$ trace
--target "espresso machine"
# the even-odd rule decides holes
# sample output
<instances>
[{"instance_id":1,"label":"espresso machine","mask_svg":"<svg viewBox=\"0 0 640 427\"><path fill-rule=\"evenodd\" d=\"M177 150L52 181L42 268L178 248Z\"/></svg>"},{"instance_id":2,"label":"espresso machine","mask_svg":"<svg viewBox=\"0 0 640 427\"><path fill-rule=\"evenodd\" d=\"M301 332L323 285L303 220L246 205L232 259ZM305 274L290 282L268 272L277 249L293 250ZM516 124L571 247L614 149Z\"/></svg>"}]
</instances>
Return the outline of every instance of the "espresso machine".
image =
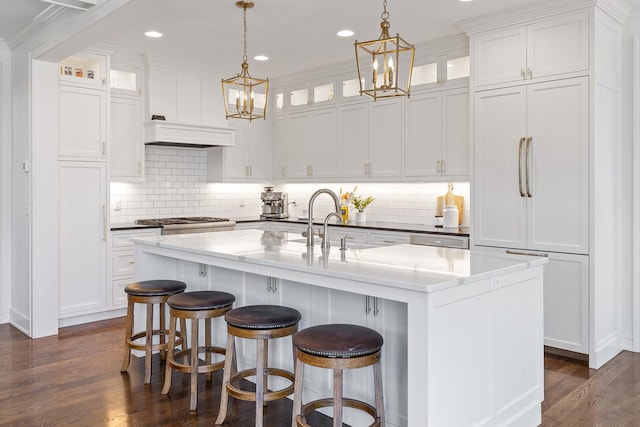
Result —
<instances>
[{"instance_id":1,"label":"espresso machine","mask_svg":"<svg viewBox=\"0 0 640 427\"><path fill-rule=\"evenodd\" d=\"M263 203L260 218L265 219L284 219L289 217L288 208L288 198L286 193L278 192L273 191L274 187L265 187L264 190L261 194L261 199Z\"/></svg>"}]
</instances>

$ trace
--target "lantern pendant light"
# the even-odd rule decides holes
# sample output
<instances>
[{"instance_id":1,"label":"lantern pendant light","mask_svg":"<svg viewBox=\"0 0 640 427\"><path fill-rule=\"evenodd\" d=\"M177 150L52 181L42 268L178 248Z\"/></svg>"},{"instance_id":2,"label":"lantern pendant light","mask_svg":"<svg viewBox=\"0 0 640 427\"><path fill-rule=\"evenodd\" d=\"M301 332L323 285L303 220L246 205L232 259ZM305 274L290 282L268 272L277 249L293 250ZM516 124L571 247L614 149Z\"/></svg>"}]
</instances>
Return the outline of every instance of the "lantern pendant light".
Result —
<instances>
[{"instance_id":1,"label":"lantern pendant light","mask_svg":"<svg viewBox=\"0 0 640 427\"><path fill-rule=\"evenodd\" d=\"M222 90L224 99L226 118L231 118L246 119L250 121L257 119L266 119L267 107L268 87L269 83L268 79L253 78L249 73L249 66L247 60L247 22L246 15L247 9L253 8L254 3L249 1L237 1L236 6L243 9L244 41L244 48L243 61L241 65L242 71L238 74L230 78L222 80Z\"/></svg>"},{"instance_id":2,"label":"lantern pendant light","mask_svg":"<svg viewBox=\"0 0 640 427\"><path fill-rule=\"evenodd\" d=\"M360 83L360 94L371 96L374 100L399 96L410 96L411 80L415 51L414 45L408 43L397 34L394 38L389 35L390 25L388 21L389 15L387 11L387 0L384 0L380 35L378 39L364 42L355 42L356 59L358 71L358 79ZM371 76L370 88L366 82L367 76ZM400 72L405 66L406 70Z\"/></svg>"}]
</instances>

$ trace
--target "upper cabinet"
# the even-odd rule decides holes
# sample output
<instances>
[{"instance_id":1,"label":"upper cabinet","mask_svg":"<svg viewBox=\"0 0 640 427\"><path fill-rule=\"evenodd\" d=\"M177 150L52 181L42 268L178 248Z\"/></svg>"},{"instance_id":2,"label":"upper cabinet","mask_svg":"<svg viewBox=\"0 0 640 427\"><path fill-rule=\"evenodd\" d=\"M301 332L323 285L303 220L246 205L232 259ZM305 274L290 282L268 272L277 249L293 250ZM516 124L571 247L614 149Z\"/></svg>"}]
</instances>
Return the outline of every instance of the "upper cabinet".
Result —
<instances>
[{"instance_id":1,"label":"upper cabinet","mask_svg":"<svg viewBox=\"0 0 640 427\"><path fill-rule=\"evenodd\" d=\"M412 93L425 89L430 89L434 87L450 86L458 84L467 85L470 72L470 63L469 54L467 48L450 52L440 55L417 58L415 61L412 74Z\"/></svg>"},{"instance_id":2,"label":"upper cabinet","mask_svg":"<svg viewBox=\"0 0 640 427\"><path fill-rule=\"evenodd\" d=\"M107 91L66 85L59 85L58 107L59 125L59 147L58 151L59 157L72 159L95 160L106 160L107 144Z\"/></svg>"},{"instance_id":3,"label":"upper cabinet","mask_svg":"<svg viewBox=\"0 0 640 427\"><path fill-rule=\"evenodd\" d=\"M482 34L472 37L472 46L475 53L473 64L472 80L474 85L478 86L535 80L570 73L578 75L589 71L589 27L588 12L583 12L537 22L533 24Z\"/></svg>"},{"instance_id":4,"label":"upper cabinet","mask_svg":"<svg viewBox=\"0 0 640 427\"><path fill-rule=\"evenodd\" d=\"M469 88L460 88L443 91L437 91L416 95L407 100L405 119L406 135L404 157L404 175L409 177L462 179L466 181L469 177L469 162L470 158L469 145Z\"/></svg>"},{"instance_id":5,"label":"upper cabinet","mask_svg":"<svg viewBox=\"0 0 640 427\"><path fill-rule=\"evenodd\" d=\"M287 111L290 112L302 111L310 108L320 108L329 106L335 103L336 99L335 93L336 89L335 79L331 78L296 84L292 84L286 89L276 90L273 96L272 103L275 114Z\"/></svg>"},{"instance_id":6,"label":"upper cabinet","mask_svg":"<svg viewBox=\"0 0 640 427\"><path fill-rule=\"evenodd\" d=\"M111 168L111 181L121 182L142 181L144 174L144 152L142 118L142 106L140 98L112 95L110 104L111 108L110 128Z\"/></svg>"},{"instance_id":7,"label":"upper cabinet","mask_svg":"<svg viewBox=\"0 0 640 427\"><path fill-rule=\"evenodd\" d=\"M71 56L66 58L59 63L59 81L68 83L79 86L107 89L108 85L107 78L107 56L99 54L87 52L82 52L82 55Z\"/></svg>"},{"instance_id":8,"label":"upper cabinet","mask_svg":"<svg viewBox=\"0 0 640 427\"><path fill-rule=\"evenodd\" d=\"M272 168L272 143L270 122L265 120L246 121L242 120L235 120L231 123L236 127L235 146L210 148L207 153L208 165L208 182L263 182L271 178Z\"/></svg>"}]
</instances>

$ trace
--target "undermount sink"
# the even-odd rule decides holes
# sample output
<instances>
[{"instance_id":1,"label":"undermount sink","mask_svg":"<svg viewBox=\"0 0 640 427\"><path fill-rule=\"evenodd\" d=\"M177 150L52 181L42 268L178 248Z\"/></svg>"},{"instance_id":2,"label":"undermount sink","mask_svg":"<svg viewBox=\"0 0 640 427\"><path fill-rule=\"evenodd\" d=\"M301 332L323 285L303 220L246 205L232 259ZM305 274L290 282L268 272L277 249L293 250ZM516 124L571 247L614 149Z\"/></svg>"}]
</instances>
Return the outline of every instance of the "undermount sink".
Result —
<instances>
[{"instance_id":1,"label":"undermount sink","mask_svg":"<svg viewBox=\"0 0 640 427\"><path fill-rule=\"evenodd\" d=\"M366 249L376 247L375 245L366 244L364 243L359 243L351 242L347 241L346 246L347 249ZM294 239L288 240L289 242L300 243L306 243L306 237L301 239ZM340 242L331 241L331 248L339 250L340 246ZM321 239L315 238L314 242L319 248L321 244Z\"/></svg>"}]
</instances>

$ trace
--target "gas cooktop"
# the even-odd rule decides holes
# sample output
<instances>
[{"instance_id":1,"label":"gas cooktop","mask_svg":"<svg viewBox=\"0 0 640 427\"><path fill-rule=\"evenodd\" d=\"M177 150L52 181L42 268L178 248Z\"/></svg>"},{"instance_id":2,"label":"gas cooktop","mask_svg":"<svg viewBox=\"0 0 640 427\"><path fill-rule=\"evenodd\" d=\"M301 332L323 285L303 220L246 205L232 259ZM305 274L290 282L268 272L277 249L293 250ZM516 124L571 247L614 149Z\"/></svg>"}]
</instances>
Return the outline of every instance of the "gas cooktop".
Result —
<instances>
[{"instance_id":1,"label":"gas cooktop","mask_svg":"<svg viewBox=\"0 0 640 427\"><path fill-rule=\"evenodd\" d=\"M196 224L218 222L229 222L229 218L207 217L177 217L175 218L164 218L144 219L140 219L136 220L137 224L145 225L158 226L172 225L187 224Z\"/></svg>"}]
</instances>

